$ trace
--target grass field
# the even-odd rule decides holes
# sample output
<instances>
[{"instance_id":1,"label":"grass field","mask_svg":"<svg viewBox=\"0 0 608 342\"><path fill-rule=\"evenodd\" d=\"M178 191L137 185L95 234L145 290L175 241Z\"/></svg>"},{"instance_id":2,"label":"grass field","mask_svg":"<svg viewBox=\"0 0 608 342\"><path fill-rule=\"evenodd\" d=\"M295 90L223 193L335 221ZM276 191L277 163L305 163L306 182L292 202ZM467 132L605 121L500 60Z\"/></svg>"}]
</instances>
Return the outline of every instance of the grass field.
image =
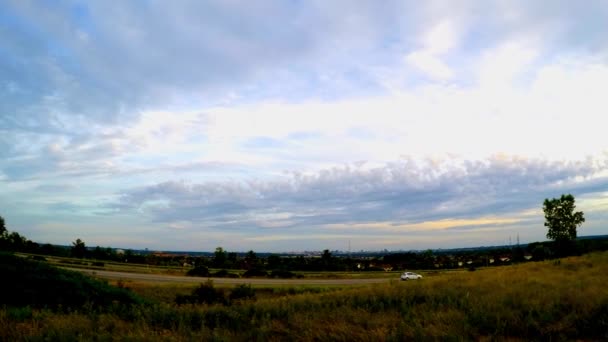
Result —
<instances>
[{"instance_id":1,"label":"grass field","mask_svg":"<svg viewBox=\"0 0 608 342\"><path fill-rule=\"evenodd\" d=\"M594 253L578 257L479 270L474 272L448 272L426 277L420 281L402 282L396 281L381 285L337 288L312 287L286 288L255 288L256 298L220 304L197 304L175 305L174 296L189 294L194 287L176 284L156 285L141 283L121 283L145 299L146 304L115 306L107 310L91 308L59 312L44 309L4 308L0 312L0 340L242 340L276 341L283 340L363 340L384 341L444 339L457 340L608 340L608 253Z\"/></svg>"}]
</instances>

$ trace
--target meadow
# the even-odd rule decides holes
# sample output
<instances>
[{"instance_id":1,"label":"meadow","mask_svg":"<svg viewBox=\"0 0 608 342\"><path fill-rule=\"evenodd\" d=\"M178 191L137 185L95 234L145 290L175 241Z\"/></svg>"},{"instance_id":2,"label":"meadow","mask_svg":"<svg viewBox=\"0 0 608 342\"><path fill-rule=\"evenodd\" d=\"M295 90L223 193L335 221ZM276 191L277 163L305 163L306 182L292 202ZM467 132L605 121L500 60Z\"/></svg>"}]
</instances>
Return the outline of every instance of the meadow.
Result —
<instances>
[{"instance_id":1,"label":"meadow","mask_svg":"<svg viewBox=\"0 0 608 342\"><path fill-rule=\"evenodd\" d=\"M220 341L243 340L273 341L286 340L362 340L385 341L420 340L608 340L608 253L602 252L555 260L481 269L476 271L423 273L426 277L420 281L392 282L381 285L337 288L317 287L284 288L252 287L253 296L236 297L234 288L215 287L211 284L204 285L206 296L211 293L224 299L210 304L206 301L180 305L175 302L175 296L188 296L196 292L196 287L173 284L117 283L124 291L128 287L136 300L126 305L115 299L106 305L84 305L57 310L52 308L6 306L0 310L0 340L108 340L215 340Z\"/></svg>"}]
</instances>

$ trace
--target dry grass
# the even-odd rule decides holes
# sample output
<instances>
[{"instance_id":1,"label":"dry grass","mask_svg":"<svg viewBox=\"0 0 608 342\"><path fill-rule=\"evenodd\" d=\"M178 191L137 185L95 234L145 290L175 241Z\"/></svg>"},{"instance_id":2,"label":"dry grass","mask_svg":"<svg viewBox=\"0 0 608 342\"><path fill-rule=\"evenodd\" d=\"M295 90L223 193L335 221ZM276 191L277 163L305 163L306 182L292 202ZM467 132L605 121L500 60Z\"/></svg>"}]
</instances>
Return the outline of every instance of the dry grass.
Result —
<instances>
[{"instance_id":1,"label":"dry grass","mask_svg":"<svg viewBox=\"0 0 608 342\"><path fill-rule=\"evenodd\" d=\"M90 312L61 314L43 311L17 312L13 309L0 310L0 326L8 328L0 330L0 340L42 339L47 340L250 340L270 341L291 340L366 340L370 341L409 340L605 340L608 336L608 253L595 253L580 257L481 270L474 272L439 273L414 282L392 282L388 284L314 292L296 291L287 295L260 296L257 300L230 306L185 305L179 307L168 303L171 296L190 291L190 287L131 285L136 292L164 303L126 308L103 314Z\"/></svg>"}]
</instances>

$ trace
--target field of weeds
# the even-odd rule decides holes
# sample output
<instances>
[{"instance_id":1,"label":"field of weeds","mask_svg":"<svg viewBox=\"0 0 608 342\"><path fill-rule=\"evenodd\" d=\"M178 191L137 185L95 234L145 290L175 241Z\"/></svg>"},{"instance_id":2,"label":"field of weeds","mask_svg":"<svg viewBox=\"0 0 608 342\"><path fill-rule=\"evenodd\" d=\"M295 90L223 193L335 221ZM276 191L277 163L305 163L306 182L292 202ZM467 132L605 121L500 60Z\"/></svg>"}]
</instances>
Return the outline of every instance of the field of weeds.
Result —
<instances>
[{"instance_id":1,"label":"field of weeds","mask_svg":"<svg viewBox=\"0 0 608 342\"><path fill-rule=\"evenodd\" d=\"M473 272L448 272L426 277L420 281L398 282L364 287L323 289L301 288L297 290L280 289L242 288L247 296L235 297L231 288L213 288L213 284L201 285L201 289L176 286L161 287L138 284L132 290L145 300L139 304L120 305L116 303L104 311L90 306L59 312L54 310L6 307L0 311L0 340L48 339L53 340L255 340L377 340L382 341L411 339L498 340L606 340L608 336L608 253L593 253L584 256L480 270ZM194 300L180 305L173 300L175 296L189 296L194 299L206 298L211 293L217 301Z\"/></svg>"}]
</instances>

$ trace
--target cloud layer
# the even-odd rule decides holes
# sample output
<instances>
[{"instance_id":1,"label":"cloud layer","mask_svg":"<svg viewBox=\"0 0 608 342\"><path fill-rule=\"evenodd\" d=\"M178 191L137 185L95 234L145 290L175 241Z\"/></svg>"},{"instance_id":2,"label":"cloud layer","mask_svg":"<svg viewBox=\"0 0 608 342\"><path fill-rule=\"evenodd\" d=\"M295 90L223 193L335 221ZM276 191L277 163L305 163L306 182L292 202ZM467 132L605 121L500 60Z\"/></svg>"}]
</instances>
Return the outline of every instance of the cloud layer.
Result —
<instances>
[{"instance_id":1,"label":"cloud layer","mask_svg":"<svg viewBox=\"0 0 608 342\"><path fill-rule=\"evenodd\" d=\"M187 222L194 226L223 230L304 229L318 231L333 225L353 225L373 227L378 222L399 226L415 225L428 221L471 219L482 217L511 215L516 218L526 211L538 209L544 198L560 192L585 193L605 192L608 188L607 161L555 162L522 159L506 156L496 156L487 160L475 162L454 159L417 161L411 158L378 167L350 165L325 170L311 174L289 174L280 180L194 184L182 182L164 182L156 185L132 189L121 197L119 209L151 216L157 221L167 223Z\"/></svg>"}]
</instances>

